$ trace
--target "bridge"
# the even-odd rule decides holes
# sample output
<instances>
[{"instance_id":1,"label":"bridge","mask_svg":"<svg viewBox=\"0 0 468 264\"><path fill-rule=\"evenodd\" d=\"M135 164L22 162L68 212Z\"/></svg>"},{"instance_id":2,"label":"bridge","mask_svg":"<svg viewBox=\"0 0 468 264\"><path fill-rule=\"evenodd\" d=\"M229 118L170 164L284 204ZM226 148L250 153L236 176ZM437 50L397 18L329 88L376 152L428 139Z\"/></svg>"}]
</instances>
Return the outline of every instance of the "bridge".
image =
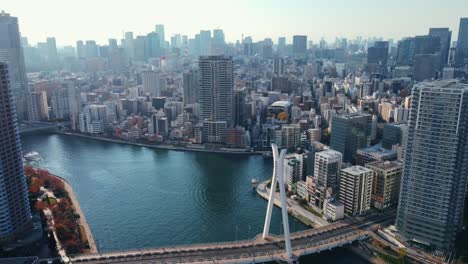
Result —
<instances>
[{"instance_id":1,"label":"bridge","mask_svg":"<svg viewBox=\"0 0 468 264\"><path fill-rule=\"evenodd\" d=\"M292 259L290 259L285 251L285 241L283 236L269 235L265 240L260 234L253 239L249 240L170 247L112 252L97 254L87 254L70 256L70 263L87 263L91 264L106 263L254 263L274 261L290 262L296 260L301 256L317 253L346 245L369 237L374 229L381 225L393 220L393 214L377 215L367 217L362 220L350 219L340 221L327 226L293 233L290 236L291 241Z\"/></svg>"},{"instance_id":2,"label":"bridge","mask_svg":"<svg viewBox=\"0 0 468 264\"><path fill-rule=\"evenodd\" d=\"M269 233L273 204L275 203L274 194L277 184L284 187L283 167L286 150L279 152L277 147L273 143L272 150L274 161L274 167L263 233L250 240L203 244L149 249L145 249L69 256L68 263L88 263L92 264L103 263L233 263L250 263L276 261L293 262L301 256L320 252L343 246L366 238L372 234L372 230L380 225L393 220L393 214L373 215L361 218L353 218L340 221L318 228L297 232L290 234L288 219L288 206L285 192L285 188L280 188L280 201L284 234L280 236Z\"/></svg>"},{"instance_id":3,"label":"bridge","mask_svg":"<svg viewBox=\"0 0 468 264\"><path fill-rule=\"evenodd\" d=\"M20 133L24 133L42 131L54 131L58 129L58 128L62 128L70 125L70 122L58 122L54 123L50 122L27 121L24 121L19 124L19 131Z\"/></svg>"}]
</instances>

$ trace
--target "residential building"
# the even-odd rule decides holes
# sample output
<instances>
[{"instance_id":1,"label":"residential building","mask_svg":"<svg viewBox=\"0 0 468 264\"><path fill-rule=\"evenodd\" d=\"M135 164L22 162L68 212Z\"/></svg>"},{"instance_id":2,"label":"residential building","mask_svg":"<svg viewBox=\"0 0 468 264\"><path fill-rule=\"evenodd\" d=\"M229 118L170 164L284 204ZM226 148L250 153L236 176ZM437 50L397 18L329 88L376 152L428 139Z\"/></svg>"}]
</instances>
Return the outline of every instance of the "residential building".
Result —
<instances>
[{"instance_id":1,"label":"residential building","mask_svg":"<svg viewBox=\"0 0 468 264\"><path fill-rule=\"evenodd\" d=\"M197 103L199 99L199 76L198 71L194 70L191 70L188 72L183 73L183 96L184 104L187 105Z\"/></svg>"},{"instance_id":2,"label":"residential building","mask_svg":"<svg viewBox=\"0 0 468 264\"><path fill-rule=\"evenodd\" d=\"M302 180L303 168L303 156L300 154L292 153L286 155L284 161L284 181L286 185L290 186L300 180Z\"/></svg>"},{"instance_id":3,"label":"residential building","mask_svg":"<svg viewBox=\"0 0 468 264\"><path fill-rule=\"evenodd\" d=\"M383 209L391 207L396 207L398 203L398 199L399 195L402 170L402 163L395 161L374 161L376 162L367 163L365 167L373 171L373 176L372 193L371 202L372 206L378 209Z\"/></svg>"},{"instance_id":4,"label":"residential building","mask_svg":"<svg viewBox=\"0 0 468 264\"><path fill-rule=\"evenodd\" d=\"M24 174L22 155L22 151L13 99L12 86L10 86L8 68L5 63L0 63L0 144L1 148L0 155L0 196L2 201L0 205L0 245L5 245L10 242L13 242L28 234L33 228L33 224L30 207L26 178ZM18 69L14 70L16 75ZM1 14L0 19L4 19Z\"/></svg>"},{"instance_id":5,"label":"residential building","mask_svg":"<svg viewBox=\"0 0 468 264\"><path fill-rule=\"evenodd\" d=\"M233 123L233 106L234 102L233 83L233 62L231 57L219 56L202 56L199 60L200 81L199 94L199 102L201 106L201 114L200 118L202 121L225 122L227 127L232 127Z\"/></svg>"},{"instance_id":6,"label":"residential building","mask_svg":"<svg viewBox=\"0 0 468 264\"><path fill-rule=\"evenodd\" d=\"M323 214L325 218L331 221L337 221L344 218L344 204L337 200L331 199L326 199L324 205L324 207Z\"/></svg>"},{"instance_id":7,"label":"residential building","mask_svg":"<svg viewBox=\"0 0 468 264\"><path fill-rule=\"evenodd\" d=\"M8 69L11 91L13 97L15 101L14 104L16 107L16 114L19 121L27 119L28 115L27 109L28 89L28 81L27 81L23 49L20 42L21 37L18 24L18 19L3 11L0 11L0 62L4 62L8 65Z\"/></svg>"},{"instance_id":8,"label":"residential building","mask_svg":"<svg viewBox=\"0 0 468 264\"><path fill-rule=\"evenodd\" d=\"M327 150L315 153L314 171L314 175L317 179L318 185L323 187L326 189L330 187L337 192L338 188L340 173L342 165L342 154L337 151L331 150Z\"/></svg>"},{"instance_id":9,"label":"residential building","mask_svg":"<svg viewBox=\"0 0 468 264\"><path fill-rule=\"evenodd\" d=\"M449 251L453 248L456 236L463 226L463 211L466 192L468 173L468 85L459 83L455 80L447 81L443 81L420 83L413 88L407 142L405 148L404 163L396 225L399 232L403 237L431 246L444 251Z\"/></svg>"},{"instance_id":10,"label":"residential building","mask_svg":"<svg viewBox=\"0 0 468 264\"><path fill-rule=\"evenodd\" d=\"M370 209L373 177L373 171L358 165L356 166L349 167L341 170L340 182L339 201L344 204L345 213L350 215L354 215L366 213Z\"/></svg>"}]
</instances>

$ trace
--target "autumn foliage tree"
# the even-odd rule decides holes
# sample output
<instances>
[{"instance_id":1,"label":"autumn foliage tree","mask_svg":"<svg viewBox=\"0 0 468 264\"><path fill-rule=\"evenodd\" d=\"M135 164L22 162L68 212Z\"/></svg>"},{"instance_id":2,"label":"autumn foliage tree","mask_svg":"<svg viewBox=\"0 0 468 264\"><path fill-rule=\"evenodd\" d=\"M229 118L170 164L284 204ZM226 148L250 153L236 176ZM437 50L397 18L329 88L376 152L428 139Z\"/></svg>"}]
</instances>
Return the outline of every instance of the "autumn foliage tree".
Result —
<instances>
[{"instance_id":1,"label":"autumn foliage tree","mask_svg":"<svg viewBox=\"0 0 468 264\"><path fill-rule=\"evenodd\" d=\"M25 173L27 177L28 186L30 194L31 202L35 209L41 211L49 207L51 209L53 218L55 224L54 227L57 234L58 238L62 243L68 253L73 254L84 252L83 251L84 246L80 238L78 225L75 211L73 207L68 193L65 189L65 184L61 179L51 174L47 170L39 169L35 169L29 166L25 166ZM38 201L37 199L41 193L41 187L47 188L48 190L52 191L59 201L56 205L48 204L42 201Z\"/></svg>"}]
</instances>

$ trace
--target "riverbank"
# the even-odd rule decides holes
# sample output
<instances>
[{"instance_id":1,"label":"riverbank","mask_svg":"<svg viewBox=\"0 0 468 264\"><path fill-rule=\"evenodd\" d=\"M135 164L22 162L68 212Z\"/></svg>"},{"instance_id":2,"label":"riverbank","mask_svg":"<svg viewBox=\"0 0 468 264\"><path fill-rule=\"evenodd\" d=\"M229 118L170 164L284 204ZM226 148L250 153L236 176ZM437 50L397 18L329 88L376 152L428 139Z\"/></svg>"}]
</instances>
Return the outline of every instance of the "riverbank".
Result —
<instances>
[{"instance_id":1,"label":"riverbank","mask_svg":"<svg viewBox=\"0 0 468 264\"><path fill-rule=\"evenodd\" d=\"M89 253L98 253L97 247L93 236L90 228L87 222L85 215L82 210L74 192L69 182L63 178L55 175L51 175L61 180L64 184L65 189L68 193L70 199L75 209L75 211L80 217L79 221L79 225L83 227L84 232L86 236L87 241L89 245Z\"/></svg>"},{"instance_id":2,"label":"riverbank","mask_svg":"<svg viewBox=\"0 0 468 264\"><path fill-rule=\"evenodd\" d=\"M25 171L28 181L29 193L33 200L37 210L42 210L47 218L48 223L54 234L60 256L66 257L66 254L74 254L83 252L90 253L97 253L97 249L95 241L84 214L73 190L69 182L65 179L59 176L49 173L47 170L25 166Z\"/></svg>"},{"instance_id":3,"label":"riverbank","mask_svg":"<svg viewBox=\"0 0 468 264\"><path fill-rule=\"evenodd\" d=\"M68 132L56 131L53 133L56 133L64 135L73 136L91 139L109 142L130 145L150 148L157 149L180 151L201 152L208 153L227 154L246 155L261 155L264 153L260 151L251 151L240 149L230 149L226 148L220 149L208 149L197 147L199 146L193 147L185 147L169 145L159 144L150 144L133 142L111 138L104 137L98 136L93 136L84 134Z\"/></svg>"},{"instance_id":4,"label":"riverbank","mask_svg":"<svg viewBox=\"0 0 468 264\"><path fill-rule=\"evenodd\" d=\"M317 216L303 208L290 198L286 198L288 206L288 213L290 214L303 223L309 226L314 227L322 227L326 226L330 224L329 222ZM264 199L268 201L269 195L269 190L267 187L268 181L260 183L256 189L258 195ZM281 209L281 202L278 194L275 193L274 197L274 205Z\"/></svg>"}]
</instances>

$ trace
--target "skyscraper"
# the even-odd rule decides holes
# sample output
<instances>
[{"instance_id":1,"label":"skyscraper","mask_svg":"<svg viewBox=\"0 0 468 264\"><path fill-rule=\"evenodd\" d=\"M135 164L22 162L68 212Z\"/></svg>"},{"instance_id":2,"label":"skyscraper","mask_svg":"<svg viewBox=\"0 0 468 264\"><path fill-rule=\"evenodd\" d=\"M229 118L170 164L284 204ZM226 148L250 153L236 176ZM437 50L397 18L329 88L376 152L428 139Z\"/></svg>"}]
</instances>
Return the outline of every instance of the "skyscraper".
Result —
<instances>
[{"instance_id":1,"label":"skyscraper","mask_svg":"<svg viewBox=\"0 0 468 264\"><path fill-rule=\"evenodd\" d=\"M200 33L200 48L199 46L200 55L210 55L210 53L211 47L210 49L211 43L211 30L201 30Z\"/></svg>"},{"instance_id":2,"label":"skyscraper","mask_svg":"<svg viewBox=\"0 0 468 264\"><path fill-rule=\"evenodd\" d=\"M199 60L200 83L199 92L199 101L201 108L200 119L204 122L222 122L226 125L218 124L214 127L232 127L233 121L233 85L234 80L233 73L233 62L231 57L221 56L202 56ZM221 129L205 129L203 132L203 138L214 138L219 139L225 137L222 135L210 135L211 132L215 132L224 131Z\"/></svg>"},{"instance_id":3,"label":"skyscraper","mask_svg":"<svg viewBox=\"0 0 468 264\"><path fill-rule=\"evenodd\" d=\"M16 114L19 121L27 118L27 97L28 89L23 50L20 41L20 35L18 23L18 19L3 11L0 14L0 62L4 62L8 65L9 73L9 77L12 95L15 101L16 109Z\"/></svg>"},{"instance_id":4,"label":"skyscraper","mask_svg":"<svg viewBox=\"0 0 468 264\"><path fill-rule=\"evenodd\" d=\"M448 63L449 52L451 43L451 38L452 32L448 29L450 28L430 28L429 30L429 34L430 36L439 37L440 41L440 58L441 62L440 64L441 68L440 69Z\"/></svg>"},{"instance_id":5,"label":"skyscraper","mask_svg":"<svg viewBox=\"0 0 468 264\"><path fill-rule=\"evenodd\" d=\"M0 205L0 245L6 243L13 241L32 230L32 219L29 202L26 180L24 173L22 158L22 153L18 130L15 110L9 80L7 64L0 62L0 144L1 148L0 155L0 196L2 201Z\"/></svg>"},{"instance_id":6,"label":"skyscraper","mask_svg":"<svg viewBox=\"0 0 468 264\"><path fill-rule=\"evenodd\" d=\"M284 58L280 57L275 57L273 61L273 71L275 75L280 76L284 75L285 71L285 67Z\"/></svg>"},{"instance_id":7,"label":"skyscraper","mask_svg":"<svg viewBox=\"0 0 468 264\"><path fill-rule=\"evenodd\" d=\"M332 117L331 134L330 145L331 149L338 151L342 153L344 162L350 162L354 160L356 152L359 149L369 146L371 133L372 116L368 114L345 114Z\"/></svg>"},{"instance_id":8,"label":"skyscraper","mask_svg":"<svg viewBox=\"0 0 468 264\"><path fill-rule=\"evenodd\" d=\"M81 40L80 40L76 42L76 49L77 57L80 59L82 59L86 57L86 49L83 41Z\"/></svg>"},{"instance_id":9,"label":"skyscraper","mask_svg":"<svg viewBox=\"0 0 468 264\"><path fill-rule=\"evenodd\" d=\"M88 58L94 58L98 57L98 47L95 41L93 40L87 40L85 46L85 57Z\"/></svg>"},{"instance_id":10,"label":"skyscraper","mask_svg":"<svg viewBox=\"0 0 468 264\"><path fill-rule=\"evenodd\" d=\"M387 41L376 41L373 46L368 48L367 61L367 63L381 65L382 67L386 67L388 59L389 47L389 42Z\"/></svg>"},{"instance_id":11,"label":"skyscraper","mask_svg":"<svg viewBox=\"0 0 468 264\"><path fill-rule=\"evenodd\" d=\"M280 55L284 53L286 49L286 38L284 37L279 37L278 40L277 51L279 55L280 53Z\"/></svg>"},{"instance_id":12,"label":"skyscraper","mask_svg":"<svg viewBox=\"0 0 468 264\"><path fill-rule=\"evenodd\" d=\"M56 39L53 37L49 37L46 39L47 47L47 58L49 63L56 67L58 62L58 56L56 44Z\"/></svg>"},{"instance_id":13,"label":"skyscraper","mask_svg":"<svg viewBox=\"0 0 468 264\"><path fill-rule=\"evenodd\" d=\"M461 17L460 22L457 45L456 50L455 57L456 55L456 65L461 67L468 64L468 18L462 18Z\"/></svg>"},{"instance_id":14,"label":"skyscraper","mask_svg":"<svg viewBox=\"0 0 468 264\"><path fill-rule=\"evenodd\" d=\"M156 34L158 34L160 41L160 46L164 48L165 48L165 32L164 25L160 24L156 24L158 25L155 25L155 30Z\"/></svg>"},{"instance_id":15,"label":"skyscraper","mask_svg":"<svg viewBox=\"0 0 468 264\"><path fill-rule=\"evenodd\" d=\"M441 81L429 83L421 83L413 87L408 134L408 138L406 146L401 190L396 225L400 233L408 239L433 246L441 250L450 250L454 243L456 234L462 226L464 201L468 175L468 86L452 81Z\"/></svg>"},{"instance_id":16,"label":"skyscraper","mask_svg":"<svg viewBox=\"0 0 468 264\"><path fill-rule=\"evenodd\" d=\"M307 36L303 35L297 35L293 36L293 53L298 54L305 54L307 49Z\"/></svg>"},{"instance_id":17,"label":"skyscraper","mask_svg":"<svg viewBox=\"0 0 468 264\"><path fill-rule=\"evenodd\" d=\"M134 40L133 36L133 32L125 32L125 36L124 47L126 54L129 58L134 58L135 54Z\"/></svg>"},{"instance_id":18,"label":"skyscraper","mask_svg":"<svg viewBox=\"0 0 468 264\"><path fill-rule=\"evenodd\" d=\"M183 73L183 83L184 99L184 103L185 105L192 104L198 102L199 92L199 77L198 72L194 70L190 70L189 72Z\"/></svg>"},{"instance_id":19,"label":"skyscraper","mask_svg":"<svg viewBox=\"0 0 468 264\"><path fill-rule=\"evenodd\" d=\"M150 94L155 97L160 95L159 83L160 81L159 75L157 72L153 71L143 71L142 74L142 84L143 92L146 94Z\"/></svg>"}]
</instances>

